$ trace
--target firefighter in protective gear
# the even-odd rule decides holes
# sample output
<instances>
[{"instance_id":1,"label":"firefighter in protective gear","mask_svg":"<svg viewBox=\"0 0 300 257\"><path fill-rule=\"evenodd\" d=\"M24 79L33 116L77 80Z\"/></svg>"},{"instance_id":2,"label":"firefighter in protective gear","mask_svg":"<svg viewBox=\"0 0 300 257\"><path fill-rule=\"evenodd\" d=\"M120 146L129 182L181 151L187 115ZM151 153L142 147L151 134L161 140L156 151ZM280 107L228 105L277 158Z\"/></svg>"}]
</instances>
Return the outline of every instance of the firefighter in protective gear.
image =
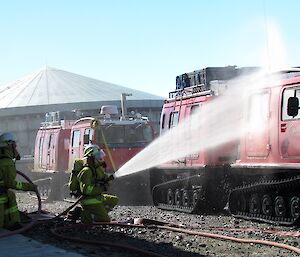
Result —
<instances>
[{"instance_id":1,"label":"firefighter in protective gear","mask_svg":"<svg viewBox=\"0 0 300 257\"><path fill-rule=\"evenodd\" d=\"M16 148L16 136L12 133L4 133L0 135L0 227L4 227L10 229L15 229L20 227L20 216L19 211L17 205L15 193L11 189L21 190L26 191L36 191L36 185L29 183L16 181L16 168L14 160L19 160L20 156Z\"/></svg>"},{"instance_id":2,"label":"firefighter in protective gear","mask_svg":"<svg viewBox=\"0 0 300 257\"><path fill-rule=\"evenodd\" d=\"M116 196L105 194L110 184L110 182L113 178L113 176L108 176L105 171L106 164L103 159L105 155L104 151L96 145L88 145L84 150L85 164L83 168L77 176L81 193L85 197L80 201L81 207L82 205L81 218L83 223L91 223L94 221L110 221L110 216L109 218L108 212L113 209L118 202L118 198Z\"/></svg>"}]
</instances>

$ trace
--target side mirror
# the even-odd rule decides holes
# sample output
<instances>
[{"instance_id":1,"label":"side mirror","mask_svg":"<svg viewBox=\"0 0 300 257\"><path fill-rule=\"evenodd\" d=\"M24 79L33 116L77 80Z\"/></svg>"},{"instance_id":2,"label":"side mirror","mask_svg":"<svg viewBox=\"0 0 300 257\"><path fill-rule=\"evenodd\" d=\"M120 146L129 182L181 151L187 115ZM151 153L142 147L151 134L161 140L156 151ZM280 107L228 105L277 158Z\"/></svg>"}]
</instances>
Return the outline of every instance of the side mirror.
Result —
<instances>
[{"instance_id":1,"label":"side mirror","mask_svg":"<svg viewBox=\"0 0 300 257\"><path fill-rule=\"evenodd\" d=\"M90 138L89 134L85 134L84 137L83 142L84 140L84 145L86 145L90 143Z\"/></svg>"},{"instance_id":2,"label":"side mirror","mask_svg":"<svg viewBox=\"0 0 300 257\"><path fill-rule=\"evenodd\" d=\"M299 98L294 96L295 97L289 97L288 99L287 112L288 116L290 116L294 117L298 115L299 111Z\"/></svg>"}]
</instances>

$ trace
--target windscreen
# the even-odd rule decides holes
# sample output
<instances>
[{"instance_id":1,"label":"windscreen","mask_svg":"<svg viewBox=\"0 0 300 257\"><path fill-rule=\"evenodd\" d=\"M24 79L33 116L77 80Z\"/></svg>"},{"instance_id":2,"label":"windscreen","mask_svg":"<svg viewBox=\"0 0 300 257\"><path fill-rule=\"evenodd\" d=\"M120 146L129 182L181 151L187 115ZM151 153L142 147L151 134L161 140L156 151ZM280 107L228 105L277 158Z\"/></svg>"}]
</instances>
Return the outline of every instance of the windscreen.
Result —
<instances>
[{"instance_id":1,"label":"windscreen","mask_svg":"<svg viewBox=\"0 0 300 257\"><path fill-rule=\"evenodd\" d=\"M138 144L143 144L151 142L153 138L152 129L150 125L146 124L119 125L110 124L110 125L101 126L101 128L98 128L96 132L96 140L100 143L104 143L103 135L107 144L127 144L125 145L131 144L135 145Z\"/></svg>"}]
</instances>

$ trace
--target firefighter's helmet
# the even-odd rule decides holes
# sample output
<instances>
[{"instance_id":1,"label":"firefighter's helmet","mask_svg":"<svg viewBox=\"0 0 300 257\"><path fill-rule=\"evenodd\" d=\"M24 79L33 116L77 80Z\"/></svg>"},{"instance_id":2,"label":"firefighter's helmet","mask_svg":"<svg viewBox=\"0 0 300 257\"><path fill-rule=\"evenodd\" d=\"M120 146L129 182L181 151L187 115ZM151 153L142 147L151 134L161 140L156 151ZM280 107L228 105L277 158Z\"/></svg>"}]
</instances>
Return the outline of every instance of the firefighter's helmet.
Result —
<instances>
[{"instance_id":1,"label":"firefighter's helmet","mask_svg":"<svg viewBox=\"0 0 300 257\"><path fill-rule=\"evenodd\" d=\"M84 157L94 156L96 160L100 160L104 158L105 156L105 154L103 150L97 145L87 145L84 150Z\"/></svg>"},{"instance_id":2,"label":"firefighter's helmet","mask_svg":"<svg viewBox=\"0 0 300 257\"><path fill-rule=\"evenodd\" d=\"M14 134L10 132L7 132L0 135L0 147L5 147L11 144L16 142L17 140L15 134Z\"/></svg>"}]
</instances>

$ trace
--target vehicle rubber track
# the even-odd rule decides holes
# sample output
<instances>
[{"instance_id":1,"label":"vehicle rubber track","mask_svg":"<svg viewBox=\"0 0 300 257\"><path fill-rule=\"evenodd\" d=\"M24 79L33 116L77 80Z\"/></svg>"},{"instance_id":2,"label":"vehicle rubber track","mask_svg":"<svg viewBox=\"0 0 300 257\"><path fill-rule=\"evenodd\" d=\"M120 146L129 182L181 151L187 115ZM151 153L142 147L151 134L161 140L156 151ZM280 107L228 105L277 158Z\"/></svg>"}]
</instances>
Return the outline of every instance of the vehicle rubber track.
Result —
<instances>
[{"instance_id":1,"label":"vehicle rubber track","mask_svg":"<svg viewBox=\"0 0 300 257\"><path fill-rule=\"evenodd\" d=\"M172 210L189 213L199 213L206 206L206 202L204 182L201 175L196 175L188 178L172 180L167 182L163 183L157 185L153 188L152 193L154 205L161 209Z\"/></svg>"},{"instance_id":2,"label":"vehicle rubber track","mask_svg":"<svg viewBox=\"0 0 300 257\"><path fill-rule=\"evenodd\" d=\"M295 177L283 180L267 181L257 183L245 186L232 190L229 196L229 210L234 217L258 221L287 226L299 226L300 208L300 176Z\"/></svg>"}]
</instances>

